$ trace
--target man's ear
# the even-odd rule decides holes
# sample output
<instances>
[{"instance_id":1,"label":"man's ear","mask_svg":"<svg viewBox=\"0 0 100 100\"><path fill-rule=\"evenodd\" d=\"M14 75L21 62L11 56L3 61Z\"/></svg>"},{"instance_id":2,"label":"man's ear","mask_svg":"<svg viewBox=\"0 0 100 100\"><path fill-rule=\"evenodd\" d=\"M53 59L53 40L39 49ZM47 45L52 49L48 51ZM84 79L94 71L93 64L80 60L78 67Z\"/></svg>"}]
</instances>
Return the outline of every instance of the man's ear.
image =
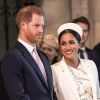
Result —
<instances>
[{"instance_id":1,"label":"man's ear","mask_svg":"<svg viewBox=\"0 0 100 100\"><path fill-rule=\"evenodd\" d=\"M25 22L23 20L20 25L22 28L24 26Z\"/></svg>"},{"instance_id":2,"label":"man's ear","mask_svg":"<svg viewBox=\"0 0 100 100\"><path fill-rule=\"evenodd\" d=\"M24 31L26 29L26 25L27 25L25 21L22 21L20 25L21 29Z\"/></svg>"},{"instance_id":3,"label":"man's ear","mask_svg":"<svg viewBox=\"0 0 100 100\"><path fill-rule=\"evenodd\" d=\"M79 43L79 50L81 47L81 43Z\"/></svg>"}]
</instances>

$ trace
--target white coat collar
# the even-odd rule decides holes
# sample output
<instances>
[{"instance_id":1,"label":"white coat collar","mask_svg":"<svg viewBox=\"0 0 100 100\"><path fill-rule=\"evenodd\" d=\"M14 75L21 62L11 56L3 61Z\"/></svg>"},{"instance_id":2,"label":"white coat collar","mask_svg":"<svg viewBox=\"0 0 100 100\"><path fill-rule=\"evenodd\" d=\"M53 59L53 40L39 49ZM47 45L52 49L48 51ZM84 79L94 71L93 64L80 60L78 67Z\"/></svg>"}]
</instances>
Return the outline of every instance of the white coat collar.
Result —
<instances>
[{"instance_id":1,"label":"white coat collar","mask_svg":"<svg viewBox=\"0 0 100 100\"><path fill-rule=\"evenodd\" d=\"M65 77L68 82L69 83L70 81L70 84L69 85L72 90L73 94L75 94L75 95L77 99L77 100L81 100L79 99L79 95L77 89L77 85L75 83L70 71L69 68L64 59L64 56L59 63L60 65L59 64L61 71L62 69L63 74L65 74L64 76L66 76L66 73L67 73L67 77ZM96 92L97 88L96 90L96 84L93 74L91 67L92 66L96 67L93 65L92 64L94 63L90 64L92 63L88 60L82 59L79 58L82 65L82 68L83 66L91 82L93 92L94 96L93 94L94 98L98 98L95 96L97 95Z\"/></svg>"},{"instance_id":2,"label":"white coat collar","mask_svg":"<svg viewBox=\"0 0 100 100\"><path fill-rule=\"evenodd\" d=\"M80 59L82 66L82 68L83 66L91 82L93 93L94 94L93 97L96 98L97 98L96 94L97 96L97 92L96 89L97 91L96 87L97 89L96 85L97 87L94 75L96 74L98 73L96 73L94 74L93 71L94 70L95 70L96 65L95 67L94 63L90 62L90 60ZM95 69L93 69L93 68L94 68ZM94 72L95 72L96 71L94 71ZM94 98L94 100L95 100L95 99Z\"/></svg>"},{"instance_id":3,"label":"white coat collar","mask_svg":"<svg viewBox=\"0 0 100 100\"><path fill-rule=\"evenodd\" d=\"M62 60L60 61L60 63L59 63L60 65L59 66L61 66L60 68L61 68L62 71L64 75L65 74L64 76L66 76L67 75L67 77L65 77L66 79L65 80L67 80L68 82L67 84L69 83L69 85L72 90L72 92L75 95L76 98L75 100L81 100L79 99L79 95L77 90L77 85L75 83L68 66L67 66L66 62L65 62L64 57L62 58ZM66 74L67 73L67 74ZM69 83L70 82L70 83Z\"/></svg>"}]
</instances>

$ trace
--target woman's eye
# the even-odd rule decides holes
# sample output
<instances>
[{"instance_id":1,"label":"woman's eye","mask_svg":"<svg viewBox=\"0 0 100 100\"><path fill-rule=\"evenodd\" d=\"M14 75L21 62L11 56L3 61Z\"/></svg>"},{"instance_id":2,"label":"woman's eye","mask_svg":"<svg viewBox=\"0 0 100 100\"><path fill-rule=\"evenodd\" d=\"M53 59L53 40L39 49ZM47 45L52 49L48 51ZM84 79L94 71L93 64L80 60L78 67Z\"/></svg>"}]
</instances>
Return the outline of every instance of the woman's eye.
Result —
<instances>
[{"instance_id":1,"label":"woman's eye","mask_svg":"<svg viewBox=\"0 0 100 100\"><path fill-rule=\"evenodd\" d=\"M66 43L64 42L62 42L61 45L66 45Z\"/></svg>"},{"instance_id":2,"label":"woman's eye","mask_svg":"<svg viewBox=\"0 0 100 100\"><path fill-rule=\"evenodd\" d=\"M75 44L75 41L70 41L68 42L62 42L61 45L63 45L63 46L68 44L72 45Z\"/></svg>"},{"instance_id":3,"label":"woman's eye","mask_svg":"<svg viewBox=\"0 0 100 100\"><path fill-rule=\"evenodd\" d=\"M46 50L46 48L44 47L40 48L43 50Z\"/></svg>"},{"instance_id":4,"label":"woman's eye","mask_svg":"<svg viewBox=\"0 0 100 100\"><path fill-rule=\"evenodd\" d=\"M74 41L70 41L69 44L75 44L75 42Z\"/></svg>"}]
</instances>

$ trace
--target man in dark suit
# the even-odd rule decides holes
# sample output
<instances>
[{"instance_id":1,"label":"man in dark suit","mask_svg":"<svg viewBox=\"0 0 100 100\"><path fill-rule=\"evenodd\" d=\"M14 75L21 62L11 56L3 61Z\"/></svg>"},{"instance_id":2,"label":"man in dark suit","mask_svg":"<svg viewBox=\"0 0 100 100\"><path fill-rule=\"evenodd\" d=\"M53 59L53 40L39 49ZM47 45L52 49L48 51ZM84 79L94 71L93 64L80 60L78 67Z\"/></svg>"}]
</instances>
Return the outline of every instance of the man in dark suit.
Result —
<instances>
[{"instance_id":1,"label":"man in dark suit","mask_svg":"<svg viewBox=\"0 0 100 100\"><path fill-rule=\"evenodd\" d=\"M3 80L1 72L1 60L0 63L0 100L9 100L9 98L7 92L6 92Z\"/></svg>"},{"instance_id":2,"label":"man in dark suit","mask_svg":"<svg viewBox=\"0 0 100 100\"><path fill-rule=\"evenodd\" d=\"M37 45L40 40L41 40L43 33L44 23L44 19L42 10L38 7L34 6L29 6L25 7L20 10L19 11L16 18L16 22L18 26L19 30L18 39L15 46L10 50L8 52L3 59L1 67L2 77L3 75L4 84L10 100L56 100L56 96L53 87L52 74L49 62L45 54L41 52L41 51L37 49ZM38 60L37 58L38 55ZM38 61L40 62L37 62Z\"/></svg>"},{"instance_id":3,"label":"man in dark suit","mask_svg":"<svg viewBox=\"0 0 100 100\"><path fill-rule=\"evenodd\" d=\"M87 18L83 16L81 16L72 20L73 23L78 23L76 24L80 25L83 30L83 34L80 46L80 49L79 54L81 58L93 60L97 66L99 74L99 79L100 77L100 67L99 69L100 65L100 62L98 58L98 56L95 51L94 51L86 46L86 43L90 34L89 35L90 29L90 24Z\"/></svg>"},{"instance_id":4,"label":"man in dark suit","mask_svg":"<svg viewBox=\"0 0 100 100\"><path fill-rule=\"evenodd\" d=\"M98 54L100 60L100 42L94 46L93 50Z\"/></svg>"}]
</instances>

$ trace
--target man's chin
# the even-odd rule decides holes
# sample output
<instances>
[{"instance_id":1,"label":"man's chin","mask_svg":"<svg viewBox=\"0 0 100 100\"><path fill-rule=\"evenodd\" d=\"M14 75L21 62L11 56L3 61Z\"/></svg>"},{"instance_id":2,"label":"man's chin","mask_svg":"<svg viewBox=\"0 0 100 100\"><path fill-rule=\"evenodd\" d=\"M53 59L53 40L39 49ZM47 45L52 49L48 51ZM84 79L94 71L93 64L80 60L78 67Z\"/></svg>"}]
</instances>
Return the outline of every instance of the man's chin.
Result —
<instances>
[{"instance_id":1,"label":"man's chin","mask_svg":"<svg viewBox=\"0 0 100 100\"><path fill-rule=\"evenodd\" d=\"M83 44L86 42L84 41L79 42L82 44Z\"/></svg>"},{"instance_id":2,"label":"man's chin","mask_svg":"<svg viewBox=\"0 0 100 100\"><path fill-rule=\"evenodd\" d=\"M85 44L85 42L80 42L81 46L83 47Z\"/></svg>"}]
</instances>

